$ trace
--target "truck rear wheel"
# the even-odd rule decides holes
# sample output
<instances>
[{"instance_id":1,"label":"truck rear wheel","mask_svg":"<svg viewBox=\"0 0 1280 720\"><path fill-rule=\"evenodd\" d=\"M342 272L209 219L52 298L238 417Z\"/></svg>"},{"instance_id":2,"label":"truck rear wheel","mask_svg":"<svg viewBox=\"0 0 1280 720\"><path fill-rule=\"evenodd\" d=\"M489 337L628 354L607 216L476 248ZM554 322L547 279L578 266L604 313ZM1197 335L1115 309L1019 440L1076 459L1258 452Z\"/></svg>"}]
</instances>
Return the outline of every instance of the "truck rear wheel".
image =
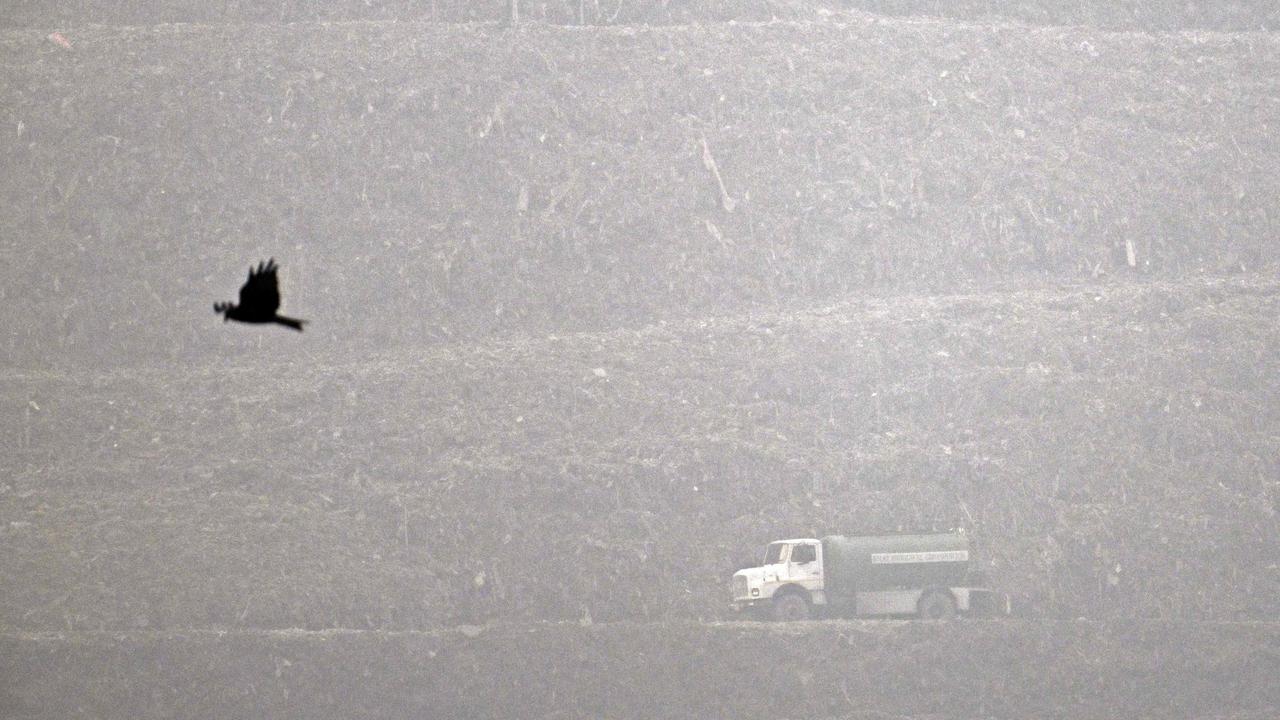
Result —
<instances>
[{"instance_id":1,"label":"truck rear wheel","mask_svg":"<svg viewBox=\"0 0 1280 720\"><path fill-rule=\"evenodd\" d=\"M934 590L926 593L920 600L918 604L917 613L921 619L936 620L950 620L956 616L956 607L955 602L950 593L942 590Z\"/></svg>"},{"instance_id":2,"label":"truck rear wheel","mask_svg":"<svg viewBox=\"0 0 1280 720\"><path fill-rule=\"evenodd\" d=\"M796 593L789 593L773 599L773 618L778 621L787 622L808 620L811 615L811 609L809 603L800 595Z\"/></svg>"}]
</instances>

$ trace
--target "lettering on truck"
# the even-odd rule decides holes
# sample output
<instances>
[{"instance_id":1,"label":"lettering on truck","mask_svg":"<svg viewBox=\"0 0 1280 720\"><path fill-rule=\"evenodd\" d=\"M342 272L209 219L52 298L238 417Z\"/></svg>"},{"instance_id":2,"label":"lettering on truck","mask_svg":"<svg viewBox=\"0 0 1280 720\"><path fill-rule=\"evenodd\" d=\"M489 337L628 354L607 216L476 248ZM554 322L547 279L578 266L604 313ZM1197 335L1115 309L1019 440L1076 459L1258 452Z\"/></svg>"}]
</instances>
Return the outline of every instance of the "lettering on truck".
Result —
<instances>
[{"instance_id":1,"label":"lettering on truck","mask_svg":"<svg viewBox=\"0 0 1280 720\"><path fill-rule=\"evenodd\" d=\"M946 562L968 562L969 554L967 550L960 551L914 552L888 553L871 553L871 564L900 564Z\"/></svg>"}]
</instances>

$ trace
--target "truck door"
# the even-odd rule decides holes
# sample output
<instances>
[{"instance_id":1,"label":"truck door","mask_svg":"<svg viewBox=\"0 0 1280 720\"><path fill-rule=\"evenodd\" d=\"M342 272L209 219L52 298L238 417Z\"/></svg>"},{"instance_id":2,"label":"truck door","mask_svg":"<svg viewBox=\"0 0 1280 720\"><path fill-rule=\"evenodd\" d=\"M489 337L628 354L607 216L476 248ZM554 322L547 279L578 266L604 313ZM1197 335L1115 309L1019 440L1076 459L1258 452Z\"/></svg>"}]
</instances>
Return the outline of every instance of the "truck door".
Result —
<instances>
[{"instance_id":1,"label":"truck door","mask_svg":"<svg viewBox=\"0 0 1280 720\"><path fill-rule=\"evenodd\" d=\"M764 583L775 583L786 579L787 566L785 559L786 544L775 542L767 547L763 563Z\"/></svg>"},{"instance_id":2,"label":"truck door","mask_svg":"<svg viewBox=\"0 0 1280 720\"><path fill-rule=\"evenodd\" d=\"M822 575L817 544L803 543L791 546L787 567L789 579L811 589L819 587Z\"/></svg>"}]
</instances>

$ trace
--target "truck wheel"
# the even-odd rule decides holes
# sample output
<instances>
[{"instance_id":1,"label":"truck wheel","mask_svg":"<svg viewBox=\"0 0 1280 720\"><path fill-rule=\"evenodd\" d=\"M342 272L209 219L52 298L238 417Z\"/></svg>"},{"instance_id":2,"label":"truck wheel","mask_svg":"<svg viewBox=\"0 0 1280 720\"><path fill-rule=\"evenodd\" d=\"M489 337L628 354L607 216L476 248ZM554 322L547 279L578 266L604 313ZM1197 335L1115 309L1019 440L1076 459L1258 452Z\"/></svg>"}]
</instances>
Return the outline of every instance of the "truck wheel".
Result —
<instances>
[{"instance_id":1,"label":"truck wheel","mask_svg":"<svg viewBox=\"0 0 1280 720\"><path fill-rule=\"evenodd\" d=\"M811 613L810 605L801 595L794 593L789 593L775 599L773 603L773 618L778 621L787 622L809 620Z\"/></svg>"},{"instance_id":2,"label":"truck wheel","mask_svg":"<svg viewBox=\"0 0 1280 720\"><path fill-rule=\"evenodd\" d=\"M920 600L918 604L918 615L921 619L934 620L952 620L956 615L956 609L955 602L950 593L939 590L935 590L926 593Z\"/></svg>"}]
</instances>

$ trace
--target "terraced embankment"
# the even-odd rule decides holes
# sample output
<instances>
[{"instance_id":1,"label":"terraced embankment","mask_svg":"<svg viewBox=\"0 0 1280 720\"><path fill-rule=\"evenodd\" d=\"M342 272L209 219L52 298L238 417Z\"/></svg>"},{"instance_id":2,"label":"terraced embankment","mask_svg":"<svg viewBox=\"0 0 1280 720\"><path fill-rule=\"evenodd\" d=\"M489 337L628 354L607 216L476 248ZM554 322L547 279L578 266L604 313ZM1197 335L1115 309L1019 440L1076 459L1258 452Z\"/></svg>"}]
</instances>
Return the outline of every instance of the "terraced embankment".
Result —
<instances>
[{"instance_id":1,"label":"terraced embankment","mask_svg":"<svg viewBox=\"0 0 1280 720\"><path fill-rule=\"evenodd\" d=\"M524 21L594 25L650 23L654 24L811 19L859 11L897 15L933 15L965 21L1019 21L1033 24L1084 25L1115 30L1201 30L1242 31L1280 28L1280 11L1268 0L1194 0L1165 4L1148 0L1084 0L1068 3L1045 0L624 0L520 0L519 15ZM0 23L45 28L55 25L116 24L147 25L166 22L235 24L253 22L278 23L306 21L381 20L449 22L510 22L512 0L297 0L204 2L191 0L10 0Z\"/></svg>"},{"instance_id":2,"label":"terraced embankment","mask_svg":"<svg viewBox=\"0 0 1280 720\"><path fill-rule=\"evenodd\" d=\"M1076 622L900 623L821 623L782 627L746 624L551 625L426 633L329 632L231 633L208 632L0 635L0 714L13 720L93 718L410 718L701 718L779 717L872 720L922 718L1062 719L1159 718L1163 720L1272 718L1280 704L1280 630L1275 625L1127 622L1111 624Z\"/></svg>"},{"instance_id":3,"label":"terraced embankment","mask_svg":"<svg viewBox=\"0 0 1280 720\"><path fill-rule=\"evenodd\" d=\"M976 284L1076 280L1115 275L1162 279L1256 270L1278 260L1280 40L1272 34L1203 35L1116 34L1081 28L1022 28L858 17L846 22L605 28L454 26L405 23L364 23L63 28L67 49L34 30L0 30L0 251L23 262L0 265L0 363L29 367L95 367L228 356L253 350L254 336L210 332L211 303L232 297L247 263L272 254L283 264L285 309L312 321L306 344L342 342L354 358L389 347L503 336L632 328L674 316L737 314L753 308L826 303L859 292L961 292Z\"/></svg>"},{"instance_id":4,"label":"terraced embankment","mask_svg":"<svg viewBox=\"0 0 1280 720\"><path fill-rule=\"evenodd\" d=\"M969 526L996 586L1013 594L1019 613L1045 617L1270 618L1280 613L1280 466L1280 281L1255 277L1164 283L1109 284L922 298L865 298L825 307L690 320L630 330L428 347L355 360L330 355L279 361L275 343L241 360L125 371L10 375L0 385L12 411L0 416L0 431L17 447L0 458L1 624L30 629L162 628L191 626L420 628L501 618L627 620L723 616L729 573L776 537L911 527Z\"/></svg>"},{"instance_id":5,"label":"terraced embankment","mask_svg":"<svg viewBox=\"0 0 1280 720\"><path fill-rule=\"evenodd\" d=\"M1267 619L1279 615L1280 285L1275 278L1280 40L1270 34L1123 34L849 17L848 22L592 29L367 23L65 28L60 41L37 29L0 31L0 257L1 336L0 625L49 635L8 635L3 703L49 715L276 715L345 716L414 714L430 704L459 716L594 715L722 715L743 697L778 716L870 713L1064 717L1274 715L1272 627L1190 624L1191 619ZM702 626L687 621L723 616L727 574L776 536L958 524L971 528L992 580L1026 616L1174 619L1182 623L754 626ZM313 321L304 336L222 331L209 304L232 296L246 262L271 254L283 262L286 310ZM255 629L351 627L402 630L576 619L678 622L430 633L256 634ZM228 635L165 629L235 627Z\"/></svg>"}]
</instances>

